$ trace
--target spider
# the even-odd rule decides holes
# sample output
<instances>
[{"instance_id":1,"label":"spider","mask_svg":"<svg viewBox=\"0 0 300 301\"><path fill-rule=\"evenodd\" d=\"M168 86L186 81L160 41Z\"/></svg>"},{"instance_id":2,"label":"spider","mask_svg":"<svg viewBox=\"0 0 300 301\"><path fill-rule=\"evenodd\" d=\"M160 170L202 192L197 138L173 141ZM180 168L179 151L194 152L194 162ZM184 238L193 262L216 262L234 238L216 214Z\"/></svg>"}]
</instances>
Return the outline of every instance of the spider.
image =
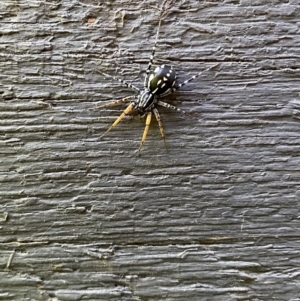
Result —
<instances>
[{"instance_id":1,"label":"spider","mask_svg":"<svg viewBox=\"0 0 300 301\"><path fill-rule=\"evenodd\" d=\"M152 51L148 65L148 67L145 72L146 74L144 82L144 89L142 90L123 80L106 74L102 72L102 74L115 80L136 91L137 95L124 98L119 100L115 100L100 106L96 106L99 108L114 106L124 103L130 103L123 112L106 131L105 133L100 136L100 139L108 133L113 128L120 123L121 120L127 115L134 111L135 111L143 117L146 116L145 128L142 137L138 151L138 157L142 147L146 139L153 114L156 118L165 147L167 149L164 130L158 109L159 106L165 107L184 114L188 114L177 107L163 101L160 99L178 90L185 85L199 76L202 73L199 73L179 84L176 83L176 73L172 66L166 64L156 67L154 71L151 70L158 40L161 23L161 18L160 18L156 35L156 39Z\"/></svg>"}]
</instances>

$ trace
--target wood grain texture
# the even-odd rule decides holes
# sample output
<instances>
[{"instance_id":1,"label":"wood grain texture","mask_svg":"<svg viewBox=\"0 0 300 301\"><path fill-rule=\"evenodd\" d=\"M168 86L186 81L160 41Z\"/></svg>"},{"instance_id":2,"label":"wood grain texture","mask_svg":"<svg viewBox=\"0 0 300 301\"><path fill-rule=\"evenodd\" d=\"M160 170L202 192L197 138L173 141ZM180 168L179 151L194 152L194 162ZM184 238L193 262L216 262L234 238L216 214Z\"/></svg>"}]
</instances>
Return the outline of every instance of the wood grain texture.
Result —
<instances>
[{"instance_id":1,"label":"wood grain texture","mask_svg":"<svg viewBox=\"0 0 300 301\"><path fill-rule=\"evenodd\" d=\"M172 103L191 114L191 118L161 108L169 153L165 151L157 125L153 121L140 158L135 156L144 127L144 120L137 117L126 119L101 140L100 136L121 112L123 108L94 109L97 104L135 94L131 90L101 75L100 71L131 81L141 87L155 37L159 13L157 1L118 0L114 1L75 0L63 1L19 1L7 0L0 3L0 47L1 51L0 104L0 300L60 301L95 300L151 301L158 300L286 300L299 301L300 271L300 245L299 222L300 175L299 24L300 10L298 1L199 1L195 0L177 1L163 21L154 65L169 63L176 68L180 82L203 70L200 77L169 98ZM205 70L217 64L214 70Z\"/></svg>"}]
</instances>

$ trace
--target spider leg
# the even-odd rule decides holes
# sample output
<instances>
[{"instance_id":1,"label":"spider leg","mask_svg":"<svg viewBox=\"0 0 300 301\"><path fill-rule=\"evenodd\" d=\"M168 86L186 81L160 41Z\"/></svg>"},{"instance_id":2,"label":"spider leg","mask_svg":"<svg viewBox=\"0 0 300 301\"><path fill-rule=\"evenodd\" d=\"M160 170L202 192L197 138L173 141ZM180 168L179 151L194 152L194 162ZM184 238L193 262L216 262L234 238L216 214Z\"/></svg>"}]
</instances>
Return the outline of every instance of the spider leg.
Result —
<instances>
[{"instance_id":1,"label":"spider leg","mask_svg":"<svg viewBox=\"0 0 300 301\"><path fill-rule=\"evenodd\" d=\"M161 25L161 17L159 20L158 28L157 30L155 42L153 47L152 50L149 61L148 66L148 68L146 70L146 74L144 84L145 89L147 86L147 80L149 73L150 73L153 62L153 61L155 54L157 44L159 36L159 33Z\"/></svg>"},{"instance_id":2,"label":"spider leg","mask_svg":"<svg viewBox=\"0 0 300 301\"><path fill-rule=\"evenodd\" d=\"M202 72L195 75L190 78L179 84L178 85L178 86L173 88L172 91L174 92L178 90L182 87L188 83L192 81L198 77L202 74L202 73Z\"/></svg>"},{"instance_id":3,"label":"spider leg","mask_svg":"<svg viewBox=\"0 0 300 301\"><path fill-rule=\"evenodd\" d=\"M146 139L148 132L151 121L152 114L153 113L149 112L148 111L146 119L146 123L142 138L138 151L138 156L140 155L140 151Z\"/></svg>"},{"instance_id":4,"label":"spider leg","mask_svg":"<svg viewBox=\"0 0 300 301\"><path fill-rule=\"evenodd\" d=\"M105 77L107 77L111 78L116 81L118 81L122 84L128 87L129 88L130 88L137 91L138 92L142 91L141 90L132 84L127 82L127 81L124 80L114 76L110 75L107 74L101 71L97 70L100 73Z\"/></svg>"},{"instance_id":5,"label":"spider leg","mask_svg":"<svg viewBox=\"0 0 300 301\"><path fill-rule=\"evenodd\" d=\"M105 135L114 127L127 115L132 111L134 107L134 103L130 103L132 104L128 104L130 105L128 106L127 107L123 112L114 122L107 130L105 133L100 136L100 139Z\"/></svg>"},{"instance_id":6,"label":"spider leg","mask_svg":"<svg viewBox=\"0 0 300 301\"><path fill-rule=\"evenodd\" d=\"M159 101L158 100L158 105L165 107L169 109L171 109L175 111L180 112L180 113L188 115L185 111L182 110L175 106L169 104L165 102Z\"/></svg>"},{"instance_id":7,"label":"spider leg","mask_svg":"<svg viewBox=\"0 0 300 301\"><path fill-rule=\"evenodd\" d=\"M182 88L183 86L192 81L198 77L203 73L207 71L209 71L213 69L214 68L220 64L218 63L213 66L208 68L201 72L200 72L197 74L188 79L183 82L179 84L178 85L177 87L173 87L172 90L172 92L174 92Z\"/></svg>"},{"instance_id":8,"label":"spider leg","mask_svg":"<svg viewBox=\"0 0 300 301\"><path fill-rule=\"evenodd\" d=\"M164 145L167 151L166 141L165 140L165 135L163 126L160 116L159 111L155 108L154 107L153 111L159 126L160 131L162 138L164 142Z\"/></svg>"},{"instance_id":9,"label":"spider leg","mask_svg":"<svg viewBox=\"0 0 300 301\"><path fill-rule=\"evenodd\" d=\"M131 101L134 96L129 96L122 99L116 100L114 100L109 102L101 105L98 105L92 109L94 109L107 107L111 107L116 106L123 103L127 103Z\"/></svg>"}]
</instances>

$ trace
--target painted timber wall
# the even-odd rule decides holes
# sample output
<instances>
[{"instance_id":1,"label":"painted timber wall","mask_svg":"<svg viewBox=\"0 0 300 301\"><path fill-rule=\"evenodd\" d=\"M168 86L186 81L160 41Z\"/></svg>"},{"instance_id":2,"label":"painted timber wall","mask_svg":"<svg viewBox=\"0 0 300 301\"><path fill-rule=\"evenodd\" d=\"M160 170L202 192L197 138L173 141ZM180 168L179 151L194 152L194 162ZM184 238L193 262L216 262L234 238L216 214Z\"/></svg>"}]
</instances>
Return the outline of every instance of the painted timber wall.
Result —
<instances>
[{"instance_id":1,"label":"painted timber wall","mask_svg":"<svg viewBox=\"0 0 300 301\"><path fill-rule=\"evenodd\" d=\"M161 2L155 1L122 0L110 1L81 0L25 1L5 0L0 5L0 300L60 301L95 300L147 301L220 300L279 300L300 301L300 215L299 210L300 182L300 6L297 0L275 1L175 1L163 19L154 65L172 64L177 71L179 82L203 71L198 78L166 99L191 114L187 116L161 108L168 149L166 153L156 122L152 123L140 157L135 157L145 125L145 119L127 117L105 137L99 138L125 107L94 108L110 100L131 96L134 92L108 77L104 77L101 72L127 80L142 89L144 74L155 39Z\"/></svg>"}]
</instances>

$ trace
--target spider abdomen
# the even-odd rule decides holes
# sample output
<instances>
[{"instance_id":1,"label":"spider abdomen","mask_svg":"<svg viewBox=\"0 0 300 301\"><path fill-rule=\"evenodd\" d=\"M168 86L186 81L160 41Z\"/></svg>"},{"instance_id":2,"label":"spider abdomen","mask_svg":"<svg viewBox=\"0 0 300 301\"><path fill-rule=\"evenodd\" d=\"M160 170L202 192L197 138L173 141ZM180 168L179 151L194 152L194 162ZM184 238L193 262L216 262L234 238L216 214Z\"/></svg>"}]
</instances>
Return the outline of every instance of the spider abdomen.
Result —
<instances>
[{"instance_id":1,"label":"spider abdomen","mask_svg":"<svg viewBox=\"0 0 300 301\"><path fill-rule=\"evenodd\" d=\"M173 92L173 87L175 86L176 80L176 75L175 71L171 66L167 65L162 65L158 67L152 72L151 72L148 78L147 84L147 88L154 94L162 97L167 95Z\"/></svg>"}]
</instances>

